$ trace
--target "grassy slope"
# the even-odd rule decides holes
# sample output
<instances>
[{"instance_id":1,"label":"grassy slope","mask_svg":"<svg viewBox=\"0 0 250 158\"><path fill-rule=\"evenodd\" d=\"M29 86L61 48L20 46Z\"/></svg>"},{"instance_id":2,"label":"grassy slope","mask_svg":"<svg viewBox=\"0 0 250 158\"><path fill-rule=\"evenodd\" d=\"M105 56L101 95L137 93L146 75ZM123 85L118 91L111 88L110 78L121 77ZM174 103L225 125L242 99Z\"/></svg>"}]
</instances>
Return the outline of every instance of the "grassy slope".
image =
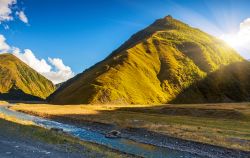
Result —
<instances>
[{"instance_id":1,"label":"grassy slope","mask_svg":"<svg viewBox=\"0 0 250 158\"><path fill-rule=\"evenodd\" d=\"M249 83L250 75L250 62L246 61L244 62L240 62L231 64L220 69L208 75L207 77L188 88L173 100L174 103L193 103L214 102L231 102L235 101L239 102L243 102L250 99L250 81Z\"/></svg>"},{"instance_id":2,"label":"grassy slope","mask_svg":"<svg viewBox=\"0 0 250 158\"><path fill-rule=\"evenodd\" d=\"M73 120L80 124L85 121L98 122L115 125L119 128L126 128L130 127L137 128L143 128L146 130L162 133L172 136L189 140L191 140L232 148L250 151L250 107L249 103L240 104L219 104L175 105L161 105L157 106L141 105L118 105L114 106L106 105L66 105L62 106L56 105L19 105L12 107L15 110L50 118L57 117L68 120Z\"/></svg>"},{"instance_id":3,"label":"grassy slope","mask_svg":"<svg viewBox=\"0 0 250 158\"><path fill-rule=\"evenodd\" d=\"M12 87L15 84L16 87L20 89L27 94L30 94L44 99L52 93L55 89L53 83L38 73L20 60L13 55L11 54L1 54L0 57L0 93L8 93L8 92Z\"/></svg>"},{"instance_id":4,"label":"grassy slope","mask_svg":"<svg viewBox=\"0 0 250 158\"><path fill-rule=\"evenodd\" d=\"M67 146L67 150L71 152L83 153L82 154L82 156L87 157L106 157L113 158L132 157L125 154L120 153L103 146L88 142L81 141L68 135L61 133L59 133L52 131L36 126L31 122L19 120L13 117L6 116L2 114L0 114L0 127L2 132L6 132L10 135L17 135L18 137L30 139L28 140L33 141L42 141L42 142L51 144L56 145L60 148L60 145L65 146Z\"/></svg>"},{"instance_id":5,"label":"grassy slope","mask_svg":"<svg viewBox=\"0 0 250 158\"><path fill-rule=\"evenodd\" d=\"M221 41L197 29L192 28L187 25L168 16L162 19L158 20L147 28L134 35L119 48L103 61L99 63L67 82L50 97L51 103L64 104L97 103L117 103L140 104L150 104L165 103L174 99L184 89L188 87L198 80L203 79L208 73L216 70L223 65L243 60L237 53Z\"/></svg>"}]
</instances>

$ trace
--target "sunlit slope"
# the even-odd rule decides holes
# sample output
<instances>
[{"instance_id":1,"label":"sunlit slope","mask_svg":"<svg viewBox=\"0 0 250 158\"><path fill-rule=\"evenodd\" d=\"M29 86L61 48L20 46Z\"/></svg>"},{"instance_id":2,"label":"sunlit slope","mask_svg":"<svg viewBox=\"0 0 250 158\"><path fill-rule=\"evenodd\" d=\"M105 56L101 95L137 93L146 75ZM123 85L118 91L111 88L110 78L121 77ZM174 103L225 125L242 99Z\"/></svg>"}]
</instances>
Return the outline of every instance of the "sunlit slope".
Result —
<instances>
[{"instance_id":1,"label":"sunlit slope","mask_svg":"<svg viewBox=\"0 0 250 158\"><path fill-rule=\"evenodd\" d=\"M55 93L51 95L49 99L52 103L61 104L99 103L144 104L149 104L166 103L171 101L185 89L195 82L204 78L209 73L217 70L220 66L243 60L237 53L221 41L197 29L191 27L179 21L174 19L170 15L164 18L157 20L151 25L133 36L119 48L104 60L98 63L61 86Z\"/></svg>"},{"instance_id":2,"label":"sunlit slope","mask_svg":"<svg viewBox=\"0 0 250 158\"><path fill-rule=\"evenodd\" d=\"M48 80L24 63L12 54L0 54L0 97L1 99L1 95L12 95L19 96L16 94L9 94L10 92L14 92L13 93L18 91L19 93L23 92L29 95L35 96L44 99L52 93L55 89L55 88L52 82ZM7 97L13 99L17 99L19 100L21 98L13 98L10 96Z\"/></svg>"},{"instance_id":3,"label":"sunlit slope","mask_svg":"<svg viewBox=\"0 0 250 158\"><path fill-rule=\"evenodd\" d=\"M206 103L211 102L209 103L222 102L239 102L250 101L250 61L245 61L243 62L239 62L228 65L208 75L202 80L194 84L190 87L181 93L172 103Z\"/></svg>"}]
</instances>

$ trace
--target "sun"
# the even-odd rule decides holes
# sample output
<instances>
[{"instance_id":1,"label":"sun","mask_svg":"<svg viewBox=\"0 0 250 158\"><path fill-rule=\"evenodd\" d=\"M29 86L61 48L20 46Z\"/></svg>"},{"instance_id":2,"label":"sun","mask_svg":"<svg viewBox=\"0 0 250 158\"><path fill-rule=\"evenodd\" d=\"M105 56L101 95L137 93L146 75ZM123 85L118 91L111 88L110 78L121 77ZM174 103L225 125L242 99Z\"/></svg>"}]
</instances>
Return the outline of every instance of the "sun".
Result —
<instances>
[{"instance_id":1,"label":"sun","mask_svg":"<svg viewBox=\"0 0 250 158\"><path fill-rule=\"evenodd\" d=\"M236 32L223 34L220 38L226 42L227 44L236 49L248 48L249 50L250 40L250 18L247 19L241 23L240 24L239 30Z\"/></svg>"},{"instance_id":2,"label":"sun","mask_svg":"<svg viewBox=\"0 0 250 158\"><path fill-rule=\"evenodd\" d=\"M224 41L230 46L234 48L237 48L243 45L244 43L244 39L240 36L239 36L236 34L228 34L226 35L222 35L220 38Z\"/></svg>"}]
</instances>

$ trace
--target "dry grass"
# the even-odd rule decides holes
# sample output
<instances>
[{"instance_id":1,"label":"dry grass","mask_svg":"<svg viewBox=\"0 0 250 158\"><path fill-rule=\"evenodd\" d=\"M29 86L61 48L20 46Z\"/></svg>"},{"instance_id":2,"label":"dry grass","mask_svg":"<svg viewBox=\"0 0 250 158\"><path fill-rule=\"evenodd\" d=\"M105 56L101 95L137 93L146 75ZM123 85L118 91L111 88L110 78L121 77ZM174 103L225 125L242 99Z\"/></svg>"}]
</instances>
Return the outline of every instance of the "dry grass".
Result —
<instances>
[{"instance_id":1,"label":"dry grass","mask_svg":"<svg viewBox=\"0 0 250 158\"><path fill-rule=\"evenodd\" d=\"M137 128L144 128L148 130L166 134L172 136L216 145L250 151L250 103L243 103L241 104L212 104L168 105L156 105L152 106L146 105L127 105L125 106L119 105L67 105L63 106L59 105L44 105L40 104L34 105L22 104L12 107L15 110L21 111L45 117L61 117L64 119L73 120L78 122L87 121L98 122L110 124L113 124L120 128L134 127Z\"/></svg>"},{"instance_id":2,"label":"dry grass","mask_svg":"<svg viewBox=\"0 0 250 158\"><path fill-rule=\"evenodd\" d=\"M7 105L9 103L5 101L0 101L0 106Z\"/></svg>"},{"instance_id":3,"label":"dry grass","mask_svg":"<svg viewBox=\"0 0 250 158\"><path fill-rule=\"evenodd\" d=\"M2 119L12 122L24 125L33 125L35 124L31 121L26 121L18 119L17 118L8 116L1 113L0 114L0 119Z\"/></svg>"}]
</instances>

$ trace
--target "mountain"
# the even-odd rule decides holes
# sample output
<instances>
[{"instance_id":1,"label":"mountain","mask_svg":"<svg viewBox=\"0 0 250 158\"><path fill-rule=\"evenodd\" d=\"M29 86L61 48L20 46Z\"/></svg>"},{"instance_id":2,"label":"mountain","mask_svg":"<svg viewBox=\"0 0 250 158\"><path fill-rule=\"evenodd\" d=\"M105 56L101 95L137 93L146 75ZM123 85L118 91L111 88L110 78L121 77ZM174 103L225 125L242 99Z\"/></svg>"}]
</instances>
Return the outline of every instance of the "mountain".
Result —
<instances>
[{"instance_id":1,"label":"mountain","mask_svg":"<svg viewBox=\"0 0 250 158\"><path fill-rule=\"evenodd\" d=\"M195 83L205 78L209 74L219 69L224 66L235 62L239 62L244 60L239 54L220 40L198 29L190 27L190 26L169 16L164 17L164 18L157 20L152 24L134 35L120 47L109 55L107 58L81 73L65 83L54 93L49 98L49 102L57 104L97 104L101 103L120 104L152 104L167 103L172 101L186 89Z\"/></svg>"},{"instance_id":2,"label":"mountain","mask_svg":"<svg viewBox=\"0 0 250 158\"><path fill-rule=\"evenodd\" d=\"M39 100L46 99L55 89L53 83L38 73L12 54L0 54L0 99L3 100Z\"/></svg>"},{"instance_id":3,"label":"mountain","mask_svg":"<svg viewBox=\"0 0 250 158\"><path fill-rule=\"evenodd\" d=\"M64 82L60 82L62 83L55 84L56 89L60 88L62 84L63 86Z\"/></svg>"},{"instance_id":4,"label":"mountain","mask_svg":"<svg viewBox=\"0 0 250 158\"><path fill-rule=\"evenodd\" d=\"M250 61L244 61L242 62L238 62L225 66L218 70L207 75L203 80L199 81L186 89L175 98L171 103L204 103L227 102L239 102L250 101Z\"/></svg>"}]
</instances>

